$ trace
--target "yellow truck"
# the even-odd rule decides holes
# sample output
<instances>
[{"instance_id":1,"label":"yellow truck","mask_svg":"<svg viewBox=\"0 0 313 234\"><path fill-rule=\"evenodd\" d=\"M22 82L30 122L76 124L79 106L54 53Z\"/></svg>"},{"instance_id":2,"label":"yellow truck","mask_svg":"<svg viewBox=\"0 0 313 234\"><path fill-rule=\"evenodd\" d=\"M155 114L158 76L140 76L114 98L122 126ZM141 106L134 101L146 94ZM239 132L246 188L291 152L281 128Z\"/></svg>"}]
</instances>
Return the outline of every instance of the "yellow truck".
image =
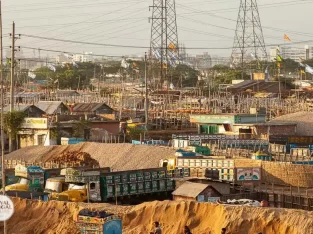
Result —
<instances>
[{"instance_id":1,"label":"yellow truck","mask_svg":"<svg viewBox=\"0 0 313 234\"><path fill-rule=\"evenodd\" d=\"M49 200L69 201L74 202L85 202L89 200L96 201L101 201L100 192L96 192L101 189L99 184L100 180L100 170L87 171L83 171L71 168L62 169L60 177L51 178L47 179L45 188L45 192L49 193Z\"/></svg>"},{"instance_id":2,"label":"yellow truck","mask_svg":"<svg viewBox=\"0 0 313 234\"><path fill-rule=\"evenodd\" d=\"M5 187L5 191L28 192L42 192L44 188L44 180L45 172L41 167L37 166L32 166L26 167L20 164L15 167L15 177L19 178L17 183L9 185Z\"/></svg>"}]
</instances>

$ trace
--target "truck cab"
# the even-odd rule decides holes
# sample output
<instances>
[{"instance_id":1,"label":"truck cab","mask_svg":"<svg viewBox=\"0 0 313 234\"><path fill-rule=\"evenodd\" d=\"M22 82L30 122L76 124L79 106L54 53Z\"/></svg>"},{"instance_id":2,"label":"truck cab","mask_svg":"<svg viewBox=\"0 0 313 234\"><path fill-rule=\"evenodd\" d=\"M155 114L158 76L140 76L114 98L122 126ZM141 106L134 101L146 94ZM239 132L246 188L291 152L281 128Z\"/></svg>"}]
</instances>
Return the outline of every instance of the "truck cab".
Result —
<instances>
[{"instance_id":1,"label":"truck cab","mask_svg":"<svg viewBox=\"0 0 313 234\"><path fill-rule=\"evenodd\" d=\"M79 202L84 202L88 200L97 201L101 201L100 192L100 171L82 171L71 168L67 168L62 170L60 174L64 176L53 178L49 178L46 183L45 192L50 192L49 199L54 200L64 201Z\"/></svg>"},{"instance_id":2,"label":"truck cab","mask_svg":"<svg viewBox=\"0 0 313 234\"><path fill-rule=\"evenodd\" d=\"M166 170L175 170L176 166L176 159L174 158L170 158L168 159L161 159L159 163L159 167L163 167L168 169Z\"/></svg>"},{"instance_id":3,"label":"truck cab","mask_svg":"<svg viewBox=\"0 0 313 234\"><path fill-rule=\"evenodd\" d=\"M18 182L7 186L5 187L5 191L24 191L35 192L39 192L43 191L44 185L44 171L41 167L35 166L26 167L20 164L15 167L15 176L18 177Z\"/></svg>"}]
</instances>

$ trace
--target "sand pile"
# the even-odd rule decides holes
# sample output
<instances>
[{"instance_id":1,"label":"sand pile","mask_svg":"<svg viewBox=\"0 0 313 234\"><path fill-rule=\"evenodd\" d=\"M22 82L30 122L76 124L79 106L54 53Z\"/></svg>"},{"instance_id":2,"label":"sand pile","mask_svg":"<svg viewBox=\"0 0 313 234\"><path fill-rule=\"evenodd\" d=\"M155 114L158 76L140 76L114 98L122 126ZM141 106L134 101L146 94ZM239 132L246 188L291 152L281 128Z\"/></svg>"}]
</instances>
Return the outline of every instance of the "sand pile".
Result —
<instances>
[{"instance_id":1,"label":"sand pile","mask_svg":"<svg viewBox=\"0 0 313 234\"><path fill-rule=\"evenodd\" d=\"M227 227L229 234L255 234L261 232L268 234L294 234L313 233L313 212L294 210L257 208L251 207L241 207L229 206L225 207L220 205L209 204L190 202L180 202L166 201L164 202L156 202L139 205L130 212L124 216L125 233L129 234L148 233L152 228L152 222L156 220L160 222L165 234L174 234L181 233L185 224L191 227L193 233L200 234L211 234L220 233L222 227Z\"/></svg>"},{"instance_id":2,"label":"sand pile","mask_svg":"<svg viewBox=\"0 0 313 234\"><path fill-rule=\"evenodd\" d=\"M34 146L21 149L18 150L6 155L6 159L25 160L29 162L39 161L46 162L52 160L59 155L65 152L74 151L86 152L93 158L99 162L101 167L110 167L114 170L126 170L150 168L158 167L160 159L165 159L174 156L175 150L171 148L165 147L141 145L123 144L115 144L93 143L88 142L86 143L81 143L76 145L60 146Z\"/></svg>"},{"instance_id":3,"label":"sand pile","mask_svg":"<svg viewBox=\"0 0 313 234\"><path fill-rule=\"evenodd\" d=\"M249 207L226 207L218 205L190 202L176 202L170 201L146 203L133 207L117 207L106 204L84 204L68 203L52 201L47 203L45 202L14 199L16 212L8 222L9 234L65 234L69 233L73 234L78 233L73 219L77 214L79 210L86 206L90 207L101 208L110 212L116 212L123 215L124 234L147 234L152 228L152 222L157 220L161 223L164 234L174 234L181 233L182 228L185 224L189 225L195 234L213 234L220 233L221 227L227 227L229 231L228 234L254 234L262 231L267 234L294 234L313 233L313 212L294 210L257 208Z\"/></svg>"}]
</instances>

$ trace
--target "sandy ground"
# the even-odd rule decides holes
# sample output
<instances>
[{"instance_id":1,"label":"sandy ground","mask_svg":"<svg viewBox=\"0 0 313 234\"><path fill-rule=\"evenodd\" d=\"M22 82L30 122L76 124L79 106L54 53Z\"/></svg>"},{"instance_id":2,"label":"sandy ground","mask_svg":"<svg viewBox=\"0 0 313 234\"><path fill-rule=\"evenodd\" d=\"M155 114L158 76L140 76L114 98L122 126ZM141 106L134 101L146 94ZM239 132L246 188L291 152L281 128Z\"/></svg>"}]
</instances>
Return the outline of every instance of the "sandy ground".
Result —
<instances>
[{"instance_id":1,"label":"sandy ground","mask_svg":"<svg viewBox=\"0 0 313 234\"><path fill-rule=\"evenodd\" d=\"M6 159L25 160L29 162L40 161L44 162L52 160L56 156L66 151L77 151L89 153L93 158L99 161L101 167L110 167L114 170L130 170L159 167L159 163L160 159L165 159L174 156L175 150L168 147L139 145L125 144L115 144L93 143L90 142L86 143L81 143L76 145L62 146L33 146L17 150L5 156Z\"/></svg>"},{"instance_id":2,"label":"sandy ground","mask_svg":"<svg viewBox=\"0 0 313 234\"><path fill-rule=\"evenodd\" d=\"M227 227L229 234L254 234L261 232L268 234L296 234L313 233L313 212L309 212L297 210L243 207L236 207L190 202L179 202L169 201L146 203L133 207L127 206L123 207L119 206L117 207L107 204L82 204L58 202L54 201L48 202L22 200L18 198L13 198L15 206L15 214L8 222L9 234L76 234L77 232L73 219L81 208L88 206L90 208L104 209L110 212L115 212L123 214L123 223L124 229L123 233L128 234L145 234L152 230L152 222L158 220L161 224L164 234L180 234L184 225L189 225L194 234L219 234L222 227Z\"/></svg>"}]
</instances>

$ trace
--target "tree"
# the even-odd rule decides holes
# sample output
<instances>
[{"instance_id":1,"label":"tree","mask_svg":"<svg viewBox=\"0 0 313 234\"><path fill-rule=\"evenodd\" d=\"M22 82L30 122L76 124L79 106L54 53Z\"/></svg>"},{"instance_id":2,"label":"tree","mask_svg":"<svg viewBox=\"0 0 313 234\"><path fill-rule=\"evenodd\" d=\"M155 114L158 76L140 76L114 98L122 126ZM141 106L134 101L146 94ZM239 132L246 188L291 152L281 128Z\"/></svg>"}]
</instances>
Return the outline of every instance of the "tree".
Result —
<instances>
[{"instance_id":1,"label":"tree","mask_svg":"<svg viewBox=\"0 0 313 234\"><path fill-rule=\"evenodd\" d=\"M140 140L140 134L142 137L145 131L144 129L137 127L127 127L127 137L128 137L130 141L135 140Z\"/></svg>"},{"instance_id":2,"label":"tree","mask_svg":"<svg viewBox=\"0 0 313 234\"><path fill-rule=\"evenodd\" d=\"M13 144L12 143L14 139L15 141L18 131L19 131L22 124L26 115L24 112L20 111L11 111L13 112L9 112L4 115L4 129L7 134L9 137L9 152L12 152L13 148Z\"/></svg>"},{"instance_id":3,"label":"tree","mask_svg":"<svg viewBox=\"0 0 313 234\"><path fill-rule=\"evenodd\" d=\"M76 123L75 124L73 127L73 137L80 138L84 138L84 139L88 138L87 135L89 134L86 134L86 130L89 129L89 121L83 119Z\"/></svg>"}]
</instances>

